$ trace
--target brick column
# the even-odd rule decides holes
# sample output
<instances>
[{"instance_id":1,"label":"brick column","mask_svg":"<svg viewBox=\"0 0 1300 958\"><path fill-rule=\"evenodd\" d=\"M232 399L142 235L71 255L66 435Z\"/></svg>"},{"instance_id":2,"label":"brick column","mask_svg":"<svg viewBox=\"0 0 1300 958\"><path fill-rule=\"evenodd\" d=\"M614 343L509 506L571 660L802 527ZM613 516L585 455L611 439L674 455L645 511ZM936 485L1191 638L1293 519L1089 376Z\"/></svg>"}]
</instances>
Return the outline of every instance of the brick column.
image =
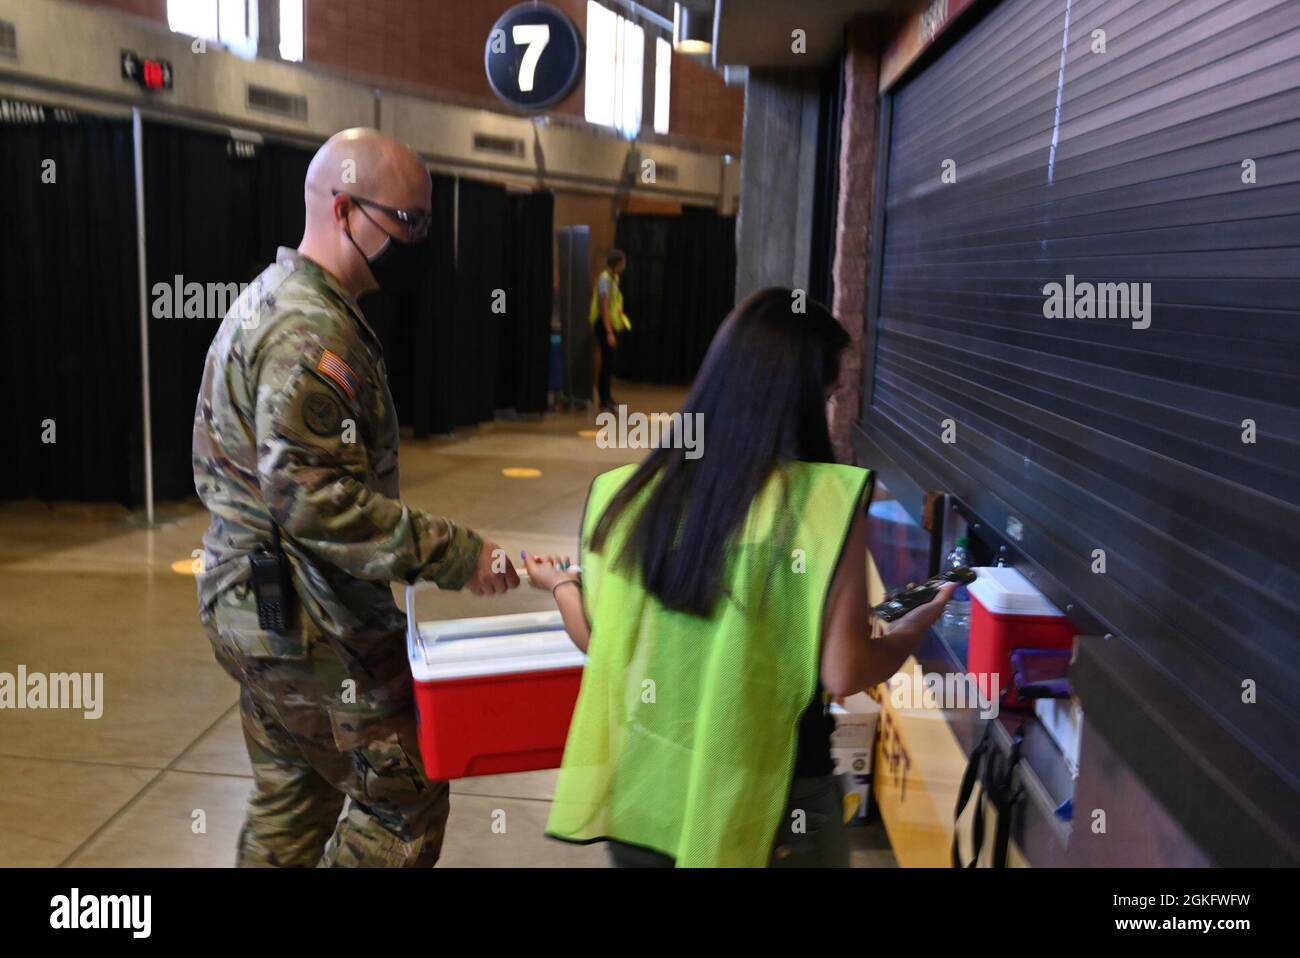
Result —
<instances>
[{"instance_id":1,"label":"brick column","mask_svg":"<svg viewBox=\"0 0 1300 958\"><path fill-rule=\"evenodd\" d=\"M849 333L852 341L843 358L840 380L830 399L831 436L840 461L853 462L851 428L860 411L865 317L869 267L879 99L877 94L881 46L881 22L873 17L858 17L847 26L843 111L841 126L835 256L833 265L834 297L832 312Z\"/></svg>"}]
</instances>

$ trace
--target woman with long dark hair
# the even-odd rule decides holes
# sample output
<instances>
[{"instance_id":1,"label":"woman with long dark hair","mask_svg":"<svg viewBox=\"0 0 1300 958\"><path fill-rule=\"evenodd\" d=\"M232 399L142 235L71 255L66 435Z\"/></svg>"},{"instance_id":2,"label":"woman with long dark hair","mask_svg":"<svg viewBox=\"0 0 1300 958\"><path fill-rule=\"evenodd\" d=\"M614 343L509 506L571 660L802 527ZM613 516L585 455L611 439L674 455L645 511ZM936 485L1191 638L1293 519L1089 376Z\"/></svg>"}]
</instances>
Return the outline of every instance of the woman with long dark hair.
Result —
<instances>
[{"instance_id":1,"label":"woman with long dark hair","mask_svg":"<svg viewBox=\"0 0 1300 958\"><path fill-rule=\"evenodd\" d=\"M810 302L799 312L794 291L773 287L751 295L721 325L681 414L702 423L702 455L691 456L675 419L672 433L641 463L602 474L592 484L581 533L581 574L557 556L525 557L532 586L552 590L572 639L589 654L547 829L552 837L581 842L609 840L614 864L652 866L843 865L848 859L842 832L842 796L830 762L827 697L848 695L888 679L914 650L951 596L951 588L873 636L866 587L866 507L873 487L869 470L834 463L825 407L848 336L824 306Z\"/></svg>"}]
</instances>

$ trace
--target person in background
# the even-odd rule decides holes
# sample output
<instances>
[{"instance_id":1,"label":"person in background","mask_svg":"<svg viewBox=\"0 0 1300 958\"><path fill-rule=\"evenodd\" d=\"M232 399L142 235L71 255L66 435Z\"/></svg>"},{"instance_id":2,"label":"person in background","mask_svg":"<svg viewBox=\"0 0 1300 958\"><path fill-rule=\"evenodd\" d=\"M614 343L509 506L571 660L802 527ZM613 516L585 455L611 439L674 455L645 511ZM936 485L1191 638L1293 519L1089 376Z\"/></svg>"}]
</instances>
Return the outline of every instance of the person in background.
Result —
<instances>
[{"instance_id":1,"label":"person in background","mask_svg":"<svg viewBox=\"0 0 1300 958\"><path fill-rule=\"evenodd\" d=\"M567 556L524 556L532 587L552 591L571 638L588 656L546 833L575 843L608 839L614 865L647 867L847 865L840 787L831 767L827 696L843 697L887 680L916 649L952 594L946 586L932 601L885 627L871 617L866 587L867 507L873 486L870 471L834 463L825 407L848 336L824 307L808 302L806 312L793 313L791 289L760 290L736 308L717 333L682 413L703 415L707 455L691 460L669 439L641 462L602 474L592 484L581 532L581 573L569 567Z\"/></svg>"},{"instance_id":2,"label":"person in background","mask_svg":"<svg viewBox=\"0 0 1300 958\"><path fill-rule=\"evenodd\" d=\"M378 341L356 300L370 290L398 288L430 267L425 239L431 215L431 180L418 154L375 130L354 128L332 136L313 157L305 181L306 229L298 249L283 248L225 316L207 355L192 437L196 491L211 515L198 582L199 615L219 663L239 682L242 725L255 781L236 854L239 866L428 866L439 857L449 807L447 782L428 780L419 759L403 614L393 601L390 583L429 579L441 587L494 595L519 585L518 577L505 554L465 525L414 508L399 499L398 424Z\"/></svg>"},{"instance_id":3,"label":"person in background","mask_svg":"<svg viewBox=\"0 0 1300 958\"><path fill-rule=\"evenodd\" d=\"M606 258L606 267L598 276L591 303L589 314L600 356L600 368L598 380L599 403L601 410L613 411L616 405L611 395L611 382L618 335L631 329L631 324L623 310L623 299L619 284L619 278L626 265L626 256L620 249L611 249Z\"/></svg>"}]
</instances>

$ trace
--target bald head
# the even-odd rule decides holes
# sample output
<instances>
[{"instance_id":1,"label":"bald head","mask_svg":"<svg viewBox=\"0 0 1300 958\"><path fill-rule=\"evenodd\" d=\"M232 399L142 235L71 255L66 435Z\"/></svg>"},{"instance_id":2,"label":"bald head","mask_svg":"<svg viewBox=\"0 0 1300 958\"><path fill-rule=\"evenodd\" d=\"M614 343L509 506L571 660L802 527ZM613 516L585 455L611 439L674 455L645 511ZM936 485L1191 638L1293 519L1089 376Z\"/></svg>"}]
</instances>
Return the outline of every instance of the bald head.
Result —
<instances>
[{"instance_id":1,"label":"bald head","mask_svg":"<svg viewBox=\"0 0 1300 958\"><path fill-rule=\"evenodd\" d=\"M333 204L333 190L355 194L392 207L429 209L431 190L428 174L419 156L409 147L373 129L353 128L334 134L318 150L308 168L305 186L305 200L309 217L314 210L327 210Z\"/></svg>"},{"instance_id":2,"label":"bald head","mask_svg":"<svg viewBox=\"0 0 1300 958\"><path fill-rule=\"evenodd\" d=\"M431 209L432 183L422 160L413 149L372 128L352 128L333 135L320 147L308 167L304 191L306 224L299 250L332 272L354 295L376 286L361 257L374 256L389 240L407 241L405 223L373 205L356 203L358 199L396 209L428 213Z\"/></svg>"}]
</instances>

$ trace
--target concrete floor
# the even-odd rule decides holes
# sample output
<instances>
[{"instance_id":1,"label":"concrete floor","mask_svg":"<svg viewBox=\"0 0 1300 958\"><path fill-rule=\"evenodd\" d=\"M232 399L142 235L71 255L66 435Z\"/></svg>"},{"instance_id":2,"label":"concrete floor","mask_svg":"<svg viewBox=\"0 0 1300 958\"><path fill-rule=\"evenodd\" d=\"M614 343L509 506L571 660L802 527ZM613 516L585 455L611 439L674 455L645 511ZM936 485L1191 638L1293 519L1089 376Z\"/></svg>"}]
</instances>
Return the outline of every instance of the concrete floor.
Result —
<instances>
[{"instance_id":1,"label":"concrete floor","mask_svg":"<svg viewBox=\"0 0 1300 958\"><path fill-rule=\"evenodd\" d=\"M3 710L0 719L0 866L229 866L251 781L237 710L237 687L215 663L196 618L194 582L186 570L208 519L196 502L163 506L153 530L120 506L0 503L0 672L103 672L103 716L92 721L71 710ZM509 550L576 552L578 524L590 481L597 473L640 457L638 450L603 450L579 431L595 429L592 413L562 413L531 421L498 421L447 439L402 442L402 496L408 503L467 523ZM542 836L556 774L548 771L453 781L452 808L441 863L445 866L606 866L604 846L575 847ZM428 590L420 595L420 620L550 609L550 595L523 588L497 600ZM625 386L615 393L634 410L671 412L681 402L682 390ZM884 831L877 826L853 831L855 865L893 865ZM507 466L536 466L542 477L516 480L501 474ZM492 828L504 812L506 828Z\"/></svg>"}]
</instances>

